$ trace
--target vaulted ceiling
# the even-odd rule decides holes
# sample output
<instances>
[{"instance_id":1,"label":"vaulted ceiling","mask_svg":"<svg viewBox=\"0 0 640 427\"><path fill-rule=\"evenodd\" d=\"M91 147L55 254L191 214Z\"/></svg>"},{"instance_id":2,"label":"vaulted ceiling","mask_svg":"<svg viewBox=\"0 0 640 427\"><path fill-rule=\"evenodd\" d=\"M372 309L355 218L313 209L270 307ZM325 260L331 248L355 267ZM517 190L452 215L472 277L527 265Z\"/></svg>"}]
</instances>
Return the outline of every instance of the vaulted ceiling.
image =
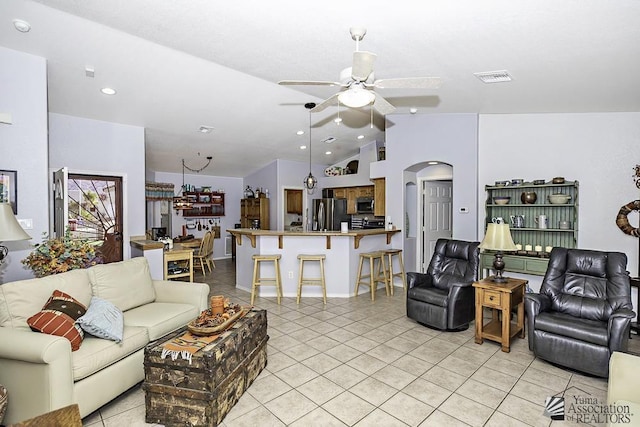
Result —
<instances>
[{"instance_id":1,"label":"vaulted ceiling","mask_svg":"<svg viewBox=\"0 0 640 427\"><path fill-rule=\"evenodd\" d=\"M304 107L305 102L320 102L337 92L338 87L278 86L279 79L338 80L340 71L349 66L355 46L348 29L360 25L368 30L359 48L376 53L375 78L438 76L444 80L440 89L381 89L376 91L396 107L394 114L409 114L412 107L420 114L465 112L486 113L518 113L640 111L640 2L636 0L522 0L424 0L350 2L334 0L314 2L290 0L219 2L207 0L1 0L0 5L0 45L47 58L50 112L145 127L148 169L181 173L181 158L194 167L204 163L204 157L212 155L215 161L202 174L242 177L277 158L308 161L308 153L298 147L309 142L309 113ZM356 153L360 145L374 140L384 141L385 118L374 112L372 124L369 108L355 109L333 106L311 116L314 163L333 164ZM484 84L473 73L506 69L514 79L509 83ZM15 18L27 21L32 27L28 33L17 32L12 23ZM103 95L99 89L108 86L117 90L114 96ZM214 127L208 135L197 131L201 125ZM84 74L87 67L96 71L92 79ZM386 126L393 126L393 115L388 115ZM330 136L336 139L332 144L321 142Z\"/></svg>"}]
</instances>

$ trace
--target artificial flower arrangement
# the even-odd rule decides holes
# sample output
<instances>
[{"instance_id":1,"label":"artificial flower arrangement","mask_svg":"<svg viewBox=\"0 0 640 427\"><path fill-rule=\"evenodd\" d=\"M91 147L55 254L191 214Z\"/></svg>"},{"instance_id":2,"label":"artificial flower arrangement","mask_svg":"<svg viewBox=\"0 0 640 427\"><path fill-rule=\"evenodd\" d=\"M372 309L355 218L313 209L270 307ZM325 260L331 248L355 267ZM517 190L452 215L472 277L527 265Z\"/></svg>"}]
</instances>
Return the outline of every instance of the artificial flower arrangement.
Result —
<instances>
[{"instance_id":1,"label":"artificial flower arrangement","mask_svg":"<svg viewBox=\"0 0 640 427\"><path fill-rule=\"evenodd\" d=\"M43 242L37 245L33 251L26 258L21 261L24 265L32 270L34 274L38 278L61 273L75 269L87 268L97 264L102 264L103 260L96 250L96 247L87 240L79 239L75 239L71 237L69 230L66 230L64 237L49 239L47 233L43 233Z\"/></svg>"}]
</instances>

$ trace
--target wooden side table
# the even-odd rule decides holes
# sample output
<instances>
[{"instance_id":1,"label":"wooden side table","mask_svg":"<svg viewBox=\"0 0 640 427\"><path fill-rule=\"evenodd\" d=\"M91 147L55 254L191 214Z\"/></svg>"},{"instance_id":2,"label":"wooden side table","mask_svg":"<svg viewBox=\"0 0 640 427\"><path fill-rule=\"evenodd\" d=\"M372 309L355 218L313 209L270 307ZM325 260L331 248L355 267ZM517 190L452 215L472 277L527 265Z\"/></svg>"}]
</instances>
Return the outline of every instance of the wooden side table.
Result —
<instances>
[{"instance_id":1,"label":"wooden side table","mask_svg":"<svg viewBox=\"0 0 640 427\"><path fill-rule=\"evenodd\" d=\"M509 278L506 283L495 283L488 278L474 283L476 312L475 323L475 340L476 344L482 344L484 338L501 343L503 352L510 352L510 341L518 333L520 338L524 338L525 334L524 323L524 292L528 280ZM483 307L492 308L492 319L484 325L483 312ZM511 322L511 310L517 306L517 319L515 323Z\"/></svg>"},{"instance_id":2,"label":"wooden side table","mask_svg":"<svg viewBox=\"0 0 640 427\"><path fill-rule=\"evenodd\" d=\"M188 277L190 282L193 282L193 249L184 247L178 244L174 244L174 248L170 250L164 251L164 280L177 279L175 278ZM176 262L182 264L188 271L175 274L170 273L169 268L169 264L172 262Z\"/></svg>"}]
</instances>

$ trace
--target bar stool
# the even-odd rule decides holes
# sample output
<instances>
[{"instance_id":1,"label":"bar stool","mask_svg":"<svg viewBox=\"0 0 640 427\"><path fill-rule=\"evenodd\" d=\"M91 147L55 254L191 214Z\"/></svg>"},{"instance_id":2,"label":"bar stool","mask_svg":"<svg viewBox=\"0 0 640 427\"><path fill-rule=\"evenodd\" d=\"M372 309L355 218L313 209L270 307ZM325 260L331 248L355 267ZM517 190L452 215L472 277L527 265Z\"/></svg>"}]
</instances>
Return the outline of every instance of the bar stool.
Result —
<instances>
[{"instance_id":1,"label":"bar stool","mask_svg":"<svg viewBox=\"0 0 640 427\"><path fill-rule=\"evenodd\" d=\"M282 285L279 260L281 259L281 255L277 254L278 255L253 255L252 258L254 261L253 278L251 296L251 304L253 306L256 290L259 286L266 285L276 285L277 301L280 305L282 294ZM273 262L274 266L275 277L271 278L265 278L260 276L260 262Z\"/></svg>"},{"instance_id":2,"label":"bar stool","mask_svg":"<svg viewBox=\"0 0 640 427\"><path fill-rule=\"evenodd\" d=\"M324 261L327 257L323 254L319 255L305 255L301 254L297 256L299 263L299 275L297 295L297 304L300 303L302 288L303 285L308 285L321 286L323 294L323 302L326 306L326 288L324 266ZM315 261L319 262L320 272L320 278L304 278L304 263L308 261Z\"/></svg>"},{"instance_id":3,"label":"bar stool","mask_svg":"<svg viewBox=\"0 0 640 427\"><path fill-rule=\"evenodd\" d=\"M384 262L384 252L380 251L374 251L376 252L360 253L359 256L359 264L356 282L355 296L358 296L358 292L360 284L370 287L371 295L371 300L375 302L375 295L377 288L377 283L380 282L384 284L387 296L391 295L387 279L386 268ZM362 275L363 264L366 259L369 263L370 274L366 275ZM378 265L375 264L377 260ZM367 281L362 279L369 279Z\"/></svg>"},{"instance_id":4,"label":"bar stool","mask_svg":"<svg viewBox=\"0 0 640 427\"><path fill-rule=\"evenodd\" d=\"M390 286L391 295L394 295L394 277L400 277L403 283L404 289L406 293L407 288L406 275L402 257L402 249L388 249L383 251L384 255L386 259L387 257L388 267L386 271L387 275L387 280ZM393 257L397 255L400 271L394 274L393 265Z\"/></svg>"}]
</instances>

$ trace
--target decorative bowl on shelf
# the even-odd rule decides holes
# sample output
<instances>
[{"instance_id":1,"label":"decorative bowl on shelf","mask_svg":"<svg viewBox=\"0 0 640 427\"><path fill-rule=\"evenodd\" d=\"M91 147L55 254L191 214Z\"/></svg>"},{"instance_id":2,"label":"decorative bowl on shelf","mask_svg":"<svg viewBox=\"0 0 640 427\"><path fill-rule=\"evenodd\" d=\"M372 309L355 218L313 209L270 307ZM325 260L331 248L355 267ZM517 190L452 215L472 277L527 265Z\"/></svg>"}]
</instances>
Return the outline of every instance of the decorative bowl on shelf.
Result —
<instances>
[{"instance_id":1,"label":"decorative bowl on shelf","mask_svg":"<svg viewBox=\"0 0 640 427\"><path fill-rule=\"evenodd\" d=\"M533 180L533 185L541 185L545 184L545 180L543 179Z\"/></svg>"},{"instance_id":2,"label":"decorative bowl on shelf","mask_svg":"<svg viewBox=\"0 0 640 427\"><path fill-rule=\"evenodd\" d=\"M510 196L494 196L493 199L494 203L500 205L505 205L509 203L511 198Z\"/></svg>"},{"instance_id":3,"label":"decorative bowl on shelf","mask_svg":"<svg viewBox=\"0 0 640 427\"><path fill-rule=\"evenodd\" d=\"M509 181L495 181L495 186L501 187L506 186L509 184Z\"/></svg>"},{"instance_id":4,"label":"decorative bowl on shelf","mask_svg":"<svg viewBox=\"0 0 640 427\"><path fill-rule=\"evenodd\" d=\"M571 195L561 194L563 193L558 193L556 194L552 194L548 196L548 199L549 203L554 204L567 204L571 198Z\"/></svg>"}]
</instances>

